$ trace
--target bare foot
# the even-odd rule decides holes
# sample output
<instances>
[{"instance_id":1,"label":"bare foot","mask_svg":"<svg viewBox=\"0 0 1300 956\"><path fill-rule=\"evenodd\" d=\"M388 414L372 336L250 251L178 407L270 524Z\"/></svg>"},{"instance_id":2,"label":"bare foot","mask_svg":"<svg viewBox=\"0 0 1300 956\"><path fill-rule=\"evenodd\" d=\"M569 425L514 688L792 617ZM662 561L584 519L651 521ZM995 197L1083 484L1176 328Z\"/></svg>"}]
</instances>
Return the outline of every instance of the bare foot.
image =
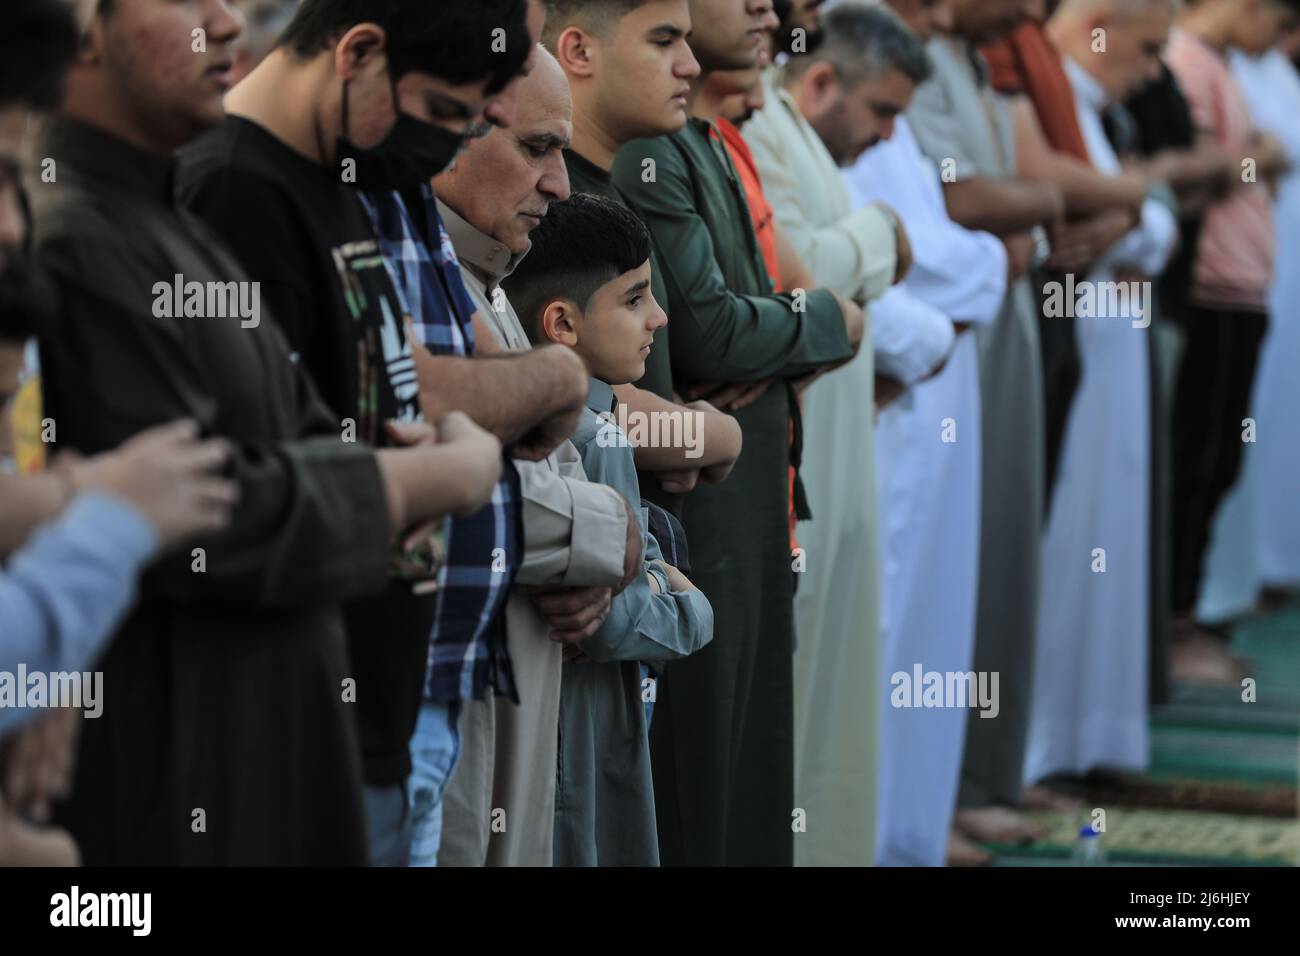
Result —
<instances>
[{"instance_id":1,"label":"bare foot","mask_svg":"<svg viewBox=\"0 0 1300 956\"><path fill-rule=\"evenodd\" d=\"M965 867L988 866L992 861L992 855L985 851L967 838L955 827L951 830L947 850L946 865L952 867Z\"/></svg>"},{"instance_id":2,"label":"bare foot","mask_svg":"<svg viewBox=\"0 0 1300 956\"><path fill-rule=\"evenodd\" d=\"M1022 804L1026 809L1061 812L1073 812L1082 809L1084 805L1082 801L1077 798L1056 792L1044 786L1039 785L1028 787L1024 790L1022 797Z\"/></svg>"},{"instance_id":3,"label":"bare foot","mask_svg":"<svg viewBox=\"0 0 1300 956\"><path fill-rule=\"evenodd\" d=\"M1175 622L1172 629L1172 642L1170 656L1171 675L1175 681L1198 684L1239 687L1242 679L1250 674L1252 668L1250 661L1232 654L1223 640L1185 617Z\"/></svg>"},{"instance_id":4,"label":"bare foot","mask_svg":"<svg viewBox=\"0 0 1300 956\"><path fill-rule=\"evenodd\" d=\"M955 815L955 826L965 835L980 843L1011 844L1031 844L1042 837L1042 831L1014 809L1006 806L990 806L958 811Z\"/></svg>"}]
</instances>

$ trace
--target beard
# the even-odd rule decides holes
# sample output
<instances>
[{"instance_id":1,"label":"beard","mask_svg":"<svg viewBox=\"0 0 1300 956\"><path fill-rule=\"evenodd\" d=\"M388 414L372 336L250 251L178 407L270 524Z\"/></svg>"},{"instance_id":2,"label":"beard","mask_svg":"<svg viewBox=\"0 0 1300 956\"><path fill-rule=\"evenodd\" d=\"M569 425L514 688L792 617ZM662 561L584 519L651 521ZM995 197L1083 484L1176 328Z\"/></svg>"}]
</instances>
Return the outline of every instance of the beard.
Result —
<instances>
[{"instance_id":1,"label":"beard","mask_svg":"<svg viewBox=\"0 0 1300 956\"><path fill-rule=\"evenodd\" d=\"M33 264L26 254L14 252L0 252L0 340L22 341L39 334L54 317L58 304L57 289L47 276Z\"/></svg>"}]
</instances>

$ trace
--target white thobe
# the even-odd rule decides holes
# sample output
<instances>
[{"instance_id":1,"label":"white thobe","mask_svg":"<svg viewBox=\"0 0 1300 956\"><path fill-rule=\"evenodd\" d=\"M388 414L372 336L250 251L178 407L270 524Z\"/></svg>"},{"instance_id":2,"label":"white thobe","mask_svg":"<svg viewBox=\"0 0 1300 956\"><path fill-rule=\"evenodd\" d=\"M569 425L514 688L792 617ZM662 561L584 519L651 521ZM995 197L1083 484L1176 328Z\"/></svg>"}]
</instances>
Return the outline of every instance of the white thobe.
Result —
<instances>
[{"instance_id":1,"label":"white thobe","mask_svg":"<svg viewBox=\"0 0 1300 956\"><path fill-rule=\"evenodd\" d=\"M1024 778L1029 784L1053 773L1083 773L1095 767L1142 770L1148 762L1148 705L1151 436L1149 353L1149 312L1143 317L1123 300L1101 295L1121 267L1154 276L1162 271L1177 241L1177 222L1168 208L1152 199L1144 204L1141 223L1110 250L1085 280L1093 285L1095 307L1075 319L1083 373L1067 425L1058 481L1044 537L1032 714ZM1092 163L1101 173L1115 175L1122 170L1101 123L1107 95L1090 74L1069 58L1063 62L1075 96L1076 111Z\"/></svg>"},{"instance_id":2,"label":"white thobe","mask_svg":"<svg viewBox=\"0 0 1300 956\"><path fill-rule=\"evenodd\" d=\"M920 664L924 671L968 672L972 665L978 578L981 417L978 353L973 331L958 335L950 358L939 375L917 384L881 414L877 425L876 462L881 519L882 593L881 755L877 821L877 862L882 865L943 865L956 797L967 709L897 709L890 705L890 676ZM921 151L905 118L898 118L892 139L866 152L843 176L857 208L882 199L895 209L910 235L916 262L906 279L871 306L876 349L908 340L922 324L937 316L949 322L989 324L998 316L1006 294L1006 250L996 237L963 229L948 217L937 167Z\"/></svg>"}]
</instances>

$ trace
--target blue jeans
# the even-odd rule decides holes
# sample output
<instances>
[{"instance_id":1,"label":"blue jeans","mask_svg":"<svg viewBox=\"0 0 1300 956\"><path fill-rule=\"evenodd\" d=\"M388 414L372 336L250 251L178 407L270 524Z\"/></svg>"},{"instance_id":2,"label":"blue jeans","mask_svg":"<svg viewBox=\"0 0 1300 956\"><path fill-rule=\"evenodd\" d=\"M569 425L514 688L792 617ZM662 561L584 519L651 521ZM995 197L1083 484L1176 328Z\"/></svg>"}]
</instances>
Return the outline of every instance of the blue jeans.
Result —
<instances>
[{"instance_id":1,"label":"blue jeans","mask_svg":"<svg viewBox=\"0 0 1300 956\"><path fill-rule=\"evenodd\" d=\"M408 792L411 811L407 866L435 866L441 838L445 789L460 755L459 717L460 705L458 701L445 702L423 701L411 743L412 773L408 782Z\"/></svg>"}]
</instances>

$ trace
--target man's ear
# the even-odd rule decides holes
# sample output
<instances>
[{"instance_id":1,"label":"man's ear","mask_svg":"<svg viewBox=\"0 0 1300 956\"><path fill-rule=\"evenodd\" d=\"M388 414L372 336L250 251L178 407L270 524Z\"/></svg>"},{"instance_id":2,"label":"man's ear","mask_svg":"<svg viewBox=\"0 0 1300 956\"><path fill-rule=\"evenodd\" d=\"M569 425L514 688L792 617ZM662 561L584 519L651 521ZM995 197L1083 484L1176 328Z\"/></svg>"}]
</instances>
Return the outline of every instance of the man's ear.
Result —
<instances>
[{"instance_id":1,"label":"man's ear","mask_svg":"<svg viewBox=\"0 0 1300 956\"><path fill-rule=\"evenodd\" d=\"M574 303L567 299L556 299L547 304L542 313L539 324L543 340L572 348L578 344L578 325L580 321L580 315Z\"/></svg>"},{"instance_id":2,"label":"man's ear","mask_svg":"<svg viewBox=\"0 0 1300 956\"><path fill-rule=\"evenodd\" d=\"M840 86L838 73L833 65L826 61L819 61L808 68L804 78L804 82L811 95L811 99L820 108L829 104L835 96Z\"/></svg>"},{"instance_id":3,"label":"man's ear","mask_svg":"<svg viewBox=\"0 0 1300 956\"><path fill-rule=\"evenodd\" d=\"M566 75L588 78L593 74L595 63L593 44L590 36L579 28L571 26L565 29L556 40L554 54Z\"/></svg>"},{"instance_id":4,"label":"man's ear","mask_svg":"<svg viewBox=\"0 0 1300 956\"><path fill-rule=\"evenodd\" d=\"M91 1L77 8L79 24L81 29L78 52L75 60L76 64L86 66L97 64L100 59L100 52L103 48L103 17L99 14L97 2Z\"/></svg>"},{"instance_id":5,"label":"man's ear","mask_svg":"<svg viewBox=\"0 0 1300 956\"><path fill-rule=\"evenodd\" d=\"M334 47L334 65L336 73L344 80L353 80L367 67L372 65L375 60L384 58L387 52L385 31L374 23L362 23L354 26L346 32Z\"/></svg>"}]
</instances>

